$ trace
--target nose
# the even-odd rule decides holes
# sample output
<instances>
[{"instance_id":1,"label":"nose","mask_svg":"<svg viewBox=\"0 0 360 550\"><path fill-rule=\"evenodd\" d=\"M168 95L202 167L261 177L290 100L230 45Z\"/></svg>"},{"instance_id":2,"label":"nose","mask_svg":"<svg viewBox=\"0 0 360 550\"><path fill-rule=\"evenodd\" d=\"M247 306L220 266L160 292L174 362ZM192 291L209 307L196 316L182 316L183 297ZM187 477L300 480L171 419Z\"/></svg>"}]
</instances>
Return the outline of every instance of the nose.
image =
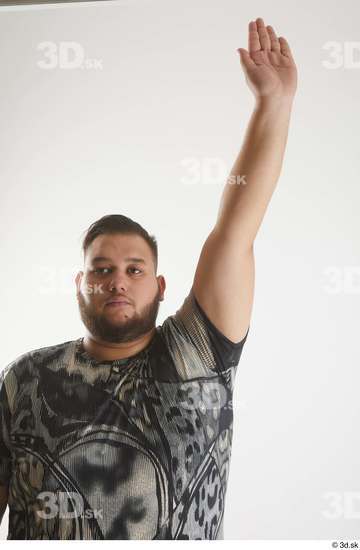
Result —
<instances>
[{"instance_id":1,"label":"nose","mask_svg":"<svg viewBox=\"0 0 360 550\"><path fill-rule=\"evenodd\" d=\"M109 283L108 290L111 292L115 290L118 292L120 291L125 292L127 292L127 284L125 278L125 276L120 273L113 277Z\"/></svg>"}]
</instances>

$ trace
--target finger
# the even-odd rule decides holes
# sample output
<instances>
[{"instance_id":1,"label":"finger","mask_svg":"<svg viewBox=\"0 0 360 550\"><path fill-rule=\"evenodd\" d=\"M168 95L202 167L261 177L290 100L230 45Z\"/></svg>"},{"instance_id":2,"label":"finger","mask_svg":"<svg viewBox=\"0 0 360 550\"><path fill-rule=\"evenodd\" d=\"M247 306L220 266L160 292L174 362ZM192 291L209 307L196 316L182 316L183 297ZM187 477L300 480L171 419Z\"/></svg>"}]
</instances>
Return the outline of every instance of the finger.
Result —
<instances>
[{"instance_id":1,"label":"finger","mask_svg":"<svg viewBox=\"0 0 360 550\"><path fill-rule=\"evenodd\" d=\"M252 59L249 53L246 49L240 48L236 51L239 51L241 64L244 70L247 70L257 66L256 65Z\"/></svg>"},{"instance_id":2,"label":"finger","mask_svg":"<svg viewBox=\"0 0 360 550\"><path fill-rule=\"evenodd\" d=\"M271 48L271 44L267 29L262 18L257 18L256 20L257 28L259 36L260 43L263 50L270 50Z\"/></svg>"},{"instance_id":3,"label":"finger","mask_svg":"<svg viewBox=\"0 0 360 550\"><path fill-rule=\"evenodd\" d=\"M281 53L290 59L293 60L292 54L290 48L290 47L287 41L284 37L279 37L279 41L281 50Z\"/></svg>"},{"instance_id":4,"label":"finger","mask_svg":"<svg viewBox=\"0 0 360 550\"><path fill-rule=\"evenodd\" d=\"M249 25L248 46L249 53L251 54L257 51L261 50L261 45L260 43L259 36L257 28L255 21L250 21Z\"/></svg>"},{"instance_id":5,"label":"finger","mask_svg":"<svg viewBox=\"0 0 360 550\"><path fill-rule=\"evenodd\" d=\"M272 26L268 25L267 28L271 44L271 50L275 52L280 52L280 44L277 36Z\"/></svg>"}]
</instances>

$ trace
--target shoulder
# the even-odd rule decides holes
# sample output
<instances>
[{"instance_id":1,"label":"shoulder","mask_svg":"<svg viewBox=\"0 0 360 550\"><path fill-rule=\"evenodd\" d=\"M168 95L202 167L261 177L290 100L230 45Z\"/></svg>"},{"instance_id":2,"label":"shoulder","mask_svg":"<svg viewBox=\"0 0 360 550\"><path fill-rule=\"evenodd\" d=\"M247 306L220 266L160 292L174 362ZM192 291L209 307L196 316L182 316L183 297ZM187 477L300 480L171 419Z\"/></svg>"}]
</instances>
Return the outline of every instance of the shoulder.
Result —
<instances>
[{"instance_id":1,"label":"shoulder","mask_svg":"<svg viewBox=\"0 0 360 550\"><path fill-rule=\"evenodd\" d=\"M34 374L37 367L51 362L55 360L61 360L61 358L70 348L74 341L68 341L60 343L30 350L18 356L5 366L0 372L0 390L4 384L7 388L15 383L32 374Z\"/></svg>"},{"instance_id":2,"label":"shoulder","mask_svg":"<svg viewBox=\"0 0 360 550\"><path fill-rule=\"evenodd\" d=\"M218 374L235 368L239 362L247 335L238 342L234 342L221 332L214 322L207 315L197 300L192 286L188 293L183 300L181 305L173 315L169 315L162 324L162 331L168 346L175 360L181 367L182 374L185 378Z\"/></svg>"}]
</instances>

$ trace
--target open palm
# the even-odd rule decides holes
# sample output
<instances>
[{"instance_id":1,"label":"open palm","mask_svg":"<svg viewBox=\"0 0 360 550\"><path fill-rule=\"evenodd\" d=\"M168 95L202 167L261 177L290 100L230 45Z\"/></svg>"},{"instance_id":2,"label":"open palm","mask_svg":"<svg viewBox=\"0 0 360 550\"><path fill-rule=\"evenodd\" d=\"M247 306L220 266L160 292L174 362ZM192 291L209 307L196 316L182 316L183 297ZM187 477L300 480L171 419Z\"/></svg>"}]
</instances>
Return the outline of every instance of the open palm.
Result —
<instances>
[{"instance_id":1,"label":"open palm","mask_svg":"<svg viewBox=\"0 0 360 550\"><path fill-rule=\"evenodd\" d=\"M297 69L288 43L284 37L277 37L274 30L270 25L266 26L262 18L257 18L256 21L250 21L249 26L248 46L249 50L239 48L241 64L244 71L247 83L257 99L274 96L279 97L293 97L295 93L297 85Z\"/></svg>"}]
</instances>

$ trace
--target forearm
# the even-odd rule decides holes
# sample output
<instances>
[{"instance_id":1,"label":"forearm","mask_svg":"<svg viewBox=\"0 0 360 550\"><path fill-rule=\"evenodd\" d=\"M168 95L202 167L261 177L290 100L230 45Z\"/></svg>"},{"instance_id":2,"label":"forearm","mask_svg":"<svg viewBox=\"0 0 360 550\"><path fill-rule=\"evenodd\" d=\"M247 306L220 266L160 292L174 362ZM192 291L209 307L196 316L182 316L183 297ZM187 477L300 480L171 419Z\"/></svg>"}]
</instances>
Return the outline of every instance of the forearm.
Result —
<instances>
[{"instance_id":1,"label":"forearm","mask_svg":"<svg viewBox=\"0 0 360 550\"><path fill-rule=\"evenodd\" d=\"M270 99L256 103L247 128L243 144L232 168L222 194L216 226L231 232L236 231L239 237L239 246L251 247L255 238L280 175L287 139L293 99L282 98L280 99Z\"/></svg>"}]
</instances>

